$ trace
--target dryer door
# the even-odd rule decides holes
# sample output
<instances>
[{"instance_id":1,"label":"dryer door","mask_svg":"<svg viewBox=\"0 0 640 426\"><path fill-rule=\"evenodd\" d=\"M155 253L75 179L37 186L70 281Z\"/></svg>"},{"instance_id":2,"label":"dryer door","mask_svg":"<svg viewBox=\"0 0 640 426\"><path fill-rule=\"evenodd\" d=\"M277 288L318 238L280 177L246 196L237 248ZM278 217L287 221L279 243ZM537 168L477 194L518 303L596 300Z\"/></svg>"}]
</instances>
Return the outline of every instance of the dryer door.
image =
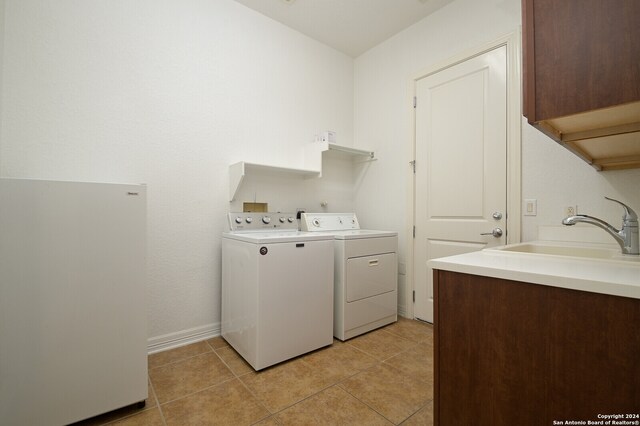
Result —
<instances>
[{"instance_id":1,"label":"dryer door","mask_svg":"<svg viewBox=\"0 0 640 426\"><path fill-rule=\"evenodd\" d=\"M396 290L397 286L397 270L396 253L381 254L347 259L346 274L346 301L351 302L384 293Z\"/></svg>"}]
</instances>

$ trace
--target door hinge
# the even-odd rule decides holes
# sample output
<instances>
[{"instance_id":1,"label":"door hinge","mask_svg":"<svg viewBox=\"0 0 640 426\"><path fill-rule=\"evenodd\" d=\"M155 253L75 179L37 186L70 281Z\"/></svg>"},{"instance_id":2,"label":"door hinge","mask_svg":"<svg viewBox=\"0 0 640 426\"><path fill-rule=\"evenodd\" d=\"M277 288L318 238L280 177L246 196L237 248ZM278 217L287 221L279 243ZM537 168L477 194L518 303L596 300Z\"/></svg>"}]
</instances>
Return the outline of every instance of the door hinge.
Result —
<instances>
[{"instance_id":1,"label":"door hinge","mask_svg":"<svg viewBox=\"0 0 640 426\"><path fill-rule=\"evenodd\" d=\"M416 171L416 160L413 160L409 162L413 170L414 175Z\"/></svg>"},{"instance_id":2,"label":"door hinge","mask_svg":"<svg viewBox=\"0 0 640 426\"><path fill-rule=\"evenodd\" d=\"M413 238L415 238L416 234L416 228L414 224L413 229Z\"/></svg>"},{"instance_id":3,"label":"door hinge","mask_svg":"<svg viewBox=\"0 0 640 426\"><path fill-rule=\"evenodd\" d=\"M415 290L413 290L412 293L412 297L414 304L415 302Z\"/></svg>"},{"instance_id":4,"label":"door hinge","mask_svg":"<svg viewBox=\"0 0 640 426\"><path fill-rule=\"evenodd\" d=\"M417 106L417 98L415 95L413 98L413 104L414 110Z\"/></svg>"}]
</instances>

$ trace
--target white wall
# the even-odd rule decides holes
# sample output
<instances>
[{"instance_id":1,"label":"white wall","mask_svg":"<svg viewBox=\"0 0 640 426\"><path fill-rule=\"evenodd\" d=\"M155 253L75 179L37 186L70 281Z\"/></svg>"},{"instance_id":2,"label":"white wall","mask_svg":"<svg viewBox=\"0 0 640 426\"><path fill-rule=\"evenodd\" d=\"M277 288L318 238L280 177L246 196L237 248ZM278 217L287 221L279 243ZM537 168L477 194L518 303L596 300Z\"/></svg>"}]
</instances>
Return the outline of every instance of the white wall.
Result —
<instances>
[{"instance_id":1,"label":"white wall","mask_svg":"<svg viewBox=\"0 0 640 426\"><path fill-rule=\"evenodd\" d=\"M4 43L5 21L5 16L4 12L5 8L5 0L0 0L0 163L1 165L2 153L1 145L2 137L2 120L1 120L3 108L2 105L1 84L3 80L3 71L4 49Z\"/></svg>"},{"instance_id":2,"label":"white wall","mask_svg":"<svg viewBox=\"0 0 640 426\"><path fill-rule=\"evenodd\" d=\"M148 314L151 343L161 343L183 335L216 331L220 316L220 234L226 227L226 212L240 208L240 201L267 201L271 210L292 210L298 207L321 212L320 202L328 201L328 211L349 211L355 208L364 227L395 230L400 233L400 262L406 262L408 192L411 131L410 78L433 64L517 29L520 23L520 0L458 0L356 59L352 59L229 0L59 0L53 3L36 0L0 0L6 6L4 23L0 108L0 176L148 183ZM528 125L523 126L523 198L538 198L538 216L523 218L523 238L534 239L538 225L557 224L565 204L578 204L579 210L618 223L620 211L600 198L604 195L619 197L640 210L640 170L598 173ZM228 165L242 160L303 168L303 147L318 130L337 130L339 143L350 146L355 134L356 146L376 151L377 160L352 170L342 159L327 160L324 178L313 180L270 175L248 177L238 193L238 203L228 204ZM405 281L400 277L400 301L404 302Z\"/></svg>"},{"instance_id":3,"label":"white wall","mask_svg":"<svg viewBox=\"0 0 640 426\"><path fill-rule=\"evenodd\" d=\"M351 144L353 129L353 60L230 0L59 0L51 3L37 0L6 0L0 153L0 176L89 181L140 182L148 183L148 310L150 342L155 345L188 334L216 331L220 318L220 234L227 227L228 197L228 165L240 160L302 168L304 147L318 130L336 130L342 143ZM320 182L297 181L285 192L263 180L243 186L238 200L271 202L274 210L286 210L320 201L308 195L311 187L334 205L352 210L351 198L336 182L352 177L337 168ZM276 177L273 185L288 183Z\"/></svg>"},{"instance_id":4,"label":"white wall","mask_svg":"<svg viewBox=\"0 0 640 426\"><path fill-rule=\"evenodd\" d=\"M598 217L612 224L617 228L621 227L623 210L618 204L604 200L604 196L620 200L629 205L640 215L640 169L599 172L570 152L528 124L523 124L523 144L522 148L523 164L523 199L537 199L538 216L523 216L523 240L533 240L537 238L538 226L560 226L567 206L577 206L578 213L587 214ZM615 244L613 237L605 240Z\"/></svg>"},{"instance_id":5,"label":"white wall","mask_svg":"<svg viewBox=\"0 0 640 426\"><path fill-rule=\"evenodd\" d=\"M411 87L412 78L422 71L449 58L483 45L511 32L518 31L521 23L520 0L457 0L355 59L354 124L355 146L375 150L380 159L372 167L356 195L356 208L361 222L369 227L399 231L400 263L406 262L407 248L411 241L407 232L408 205L412 195L407 192L409 173L408 161L412 160ZM639 170L599 173L524 122L523 126L522 191L523 198L538 198L538 216L523 218L523 240L536 239L538 225L557 225L562 218L564 203L577 204L580 211L596 214L619 225L621 210L606 203L601 196L609 194L625 200L640 211L640 193L637 189L640 178ZM400 285L400 310L404 311L406 284L401 276Z\"/></svg>"}]
</instances>

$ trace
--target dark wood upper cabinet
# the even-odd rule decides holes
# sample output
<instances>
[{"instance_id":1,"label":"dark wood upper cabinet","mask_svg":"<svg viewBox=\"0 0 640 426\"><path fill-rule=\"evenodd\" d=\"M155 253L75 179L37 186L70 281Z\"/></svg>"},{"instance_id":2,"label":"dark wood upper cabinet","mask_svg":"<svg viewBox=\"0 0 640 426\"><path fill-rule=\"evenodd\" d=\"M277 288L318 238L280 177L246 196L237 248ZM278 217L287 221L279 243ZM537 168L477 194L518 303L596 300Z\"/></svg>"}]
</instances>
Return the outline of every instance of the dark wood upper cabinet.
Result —
<instances>
[{"instance_id":1,"label":"dark wood upper cabinet","mask_svg":"<svg viewBox=\"0 0 640 426\"><path fill-rule=\"evenodd\" d=\"M524 90L524 114L530 123L578 155L599 170L640 167L640 0L523 0Z\"/></svg>"}]
</instances>

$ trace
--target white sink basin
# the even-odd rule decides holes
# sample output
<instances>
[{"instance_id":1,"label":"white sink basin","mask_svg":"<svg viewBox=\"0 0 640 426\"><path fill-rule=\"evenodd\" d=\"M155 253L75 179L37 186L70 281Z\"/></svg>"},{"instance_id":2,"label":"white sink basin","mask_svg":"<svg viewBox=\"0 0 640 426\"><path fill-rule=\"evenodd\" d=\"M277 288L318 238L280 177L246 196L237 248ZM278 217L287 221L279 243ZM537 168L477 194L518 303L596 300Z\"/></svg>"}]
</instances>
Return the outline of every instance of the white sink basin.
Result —
<instances>
[{"instance_id":1,"label":"white sink basin","mask_svg":"<svg viewBox=\"0 0 640 426\"><path fill-rule=\"evenodd\" d=\"M562 256L585 258L599 260L638 262L640 265L640 256L632 255L623 255L619 248L613 248L591 245L550 241L534 241L491 248L486 250L492 250L504 252L522 253L539 255Z\"/></svg>"}]
</instances>

